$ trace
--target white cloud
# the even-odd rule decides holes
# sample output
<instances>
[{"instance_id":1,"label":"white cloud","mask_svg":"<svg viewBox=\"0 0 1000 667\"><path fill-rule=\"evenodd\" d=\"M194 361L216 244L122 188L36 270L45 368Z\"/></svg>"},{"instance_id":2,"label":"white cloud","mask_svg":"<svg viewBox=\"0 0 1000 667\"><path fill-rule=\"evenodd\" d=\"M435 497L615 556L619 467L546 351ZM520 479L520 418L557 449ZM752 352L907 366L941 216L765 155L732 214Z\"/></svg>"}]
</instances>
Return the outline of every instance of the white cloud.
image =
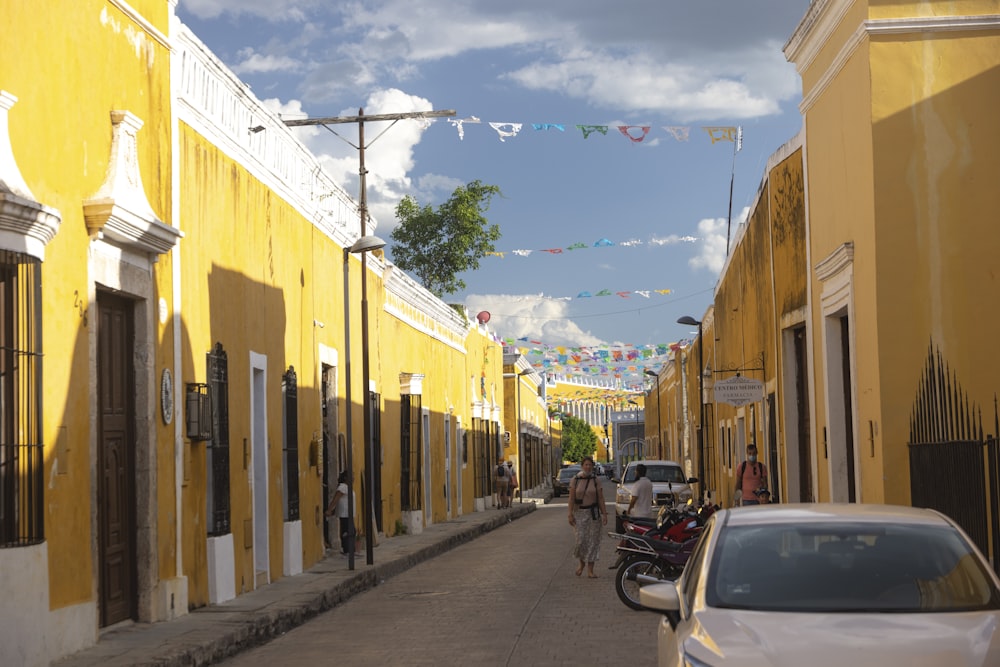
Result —
<instances>
[{"instance_id":1,"label":"white cloud","mask_svg":"<svg viewBox=\"0 0 1000 667\"><path fill-rule=\"evenodd\" d=\"M233 71L238 74L265 73L284 71L295 71L301 68L301 63L287 56L264 55L255 52L251 49L245 49L240 54L243 60L232 67Z\"/></svg>"},{"instance_id":2,"label":"white cloud","mask_svg":"<svg viewBox=\"0 0 1000 667\"><path fill-rule=\"evenodd\" d=\"M583 346L606 344L588 331L583 330L568 317L568 304L566 300L538 295L506 295L470 294L465 297L465 304L472 315L484 310L491 313L489 325L500 337L539 339L550 345Z\"/></svg>"},{"instance_id":3,"label":"white cloud","mask_svg":"<svg viewBox=\"0 0 1000 667\"><path fill-rule=\"evenodd\" d=\"M322 4L320 0L179 0L185 10L202 19L216 18L224 14L238 15L243 14L252 15L275 22L284 21L302 22L306 19L308 11Z\"/></svg>"},{"instance_id":4,"label":"white cloud","mask_svg":"<svg viewBox=\"0 0 1000 667\"><path fill-rule=\"evenodd\" d=\"M282 72L291 62L310 61L313 70L301 81L299 93L309 102L328 100L345 91L366 91L374 85L398 85L421 77L421 69L437 62L497 51L524 64L506 71L500 69L481 71L480 76L530 89L557 93L598 107L637 113L653 112L678 121L754 118L779 113L780 104L799 93L798 75L782 55L781 46L796 25L788 17L804 15L810 0L762 0L727 4L724 13L717 3L667 3L660 0L633 0L625 11L600 3L581 3L577 0L551 0L541 4L524 0L496 3L489 0L469 0L461 4L443 0L364 0L334 4L313 0L183 0L185 9L200 18L248 15L302 27L299 35L272 40L253 62L240 63L245 72ZM801 4L800 12L790 11L789 4Z\"/></svg>"},{"instance_id":5,"label":"white cloud","mask_svg":"<svg viewBox=\"0 0 1000 667\"><path fill-rule=\"evenodd\" d=\"M727 220L723 218L709 218L699 221L698 228L701 241L699 245L699 254L689 260L689 266L693 269L705 268L717 275L721 272L725 262L727 246Z\"/></svg>"},{"instance_id":6,"label":"white cloud","mask_svg":"<svg viewBox=\"0 0 1000 667\"><path fill-rule=\"evenodd\" d=\"M365 123L365 141L366 191L369 214L377 222L379 230L386 235L395 225L395 208L403 196L414 191L409 174L415 169L414 149L421 139L426 126L415 120L401 120L393 124L385 121ZM315 126L295 128L298 136L322 164L324 171L349 194L357 200L360 194L360 181L358 175L360 165L358 124L346 123L331 126L336 135ZM363 107L365 114L406 113L432 110L429 100L394 89L374 91ZM301 114L302 104L297 99L282 103L274 99L265 101L266 105L277 112L294 116ZM428 178L429 185L437 186L446 182L445 176ZM359 109L346 109L339 111L339 116L356 116Z\"/></svg>"},{"instance_id":7,"label":"white cloud","mask_svg":"<svg viewBox=\"0 0 1000 667\"><path fill-rule=\"evenodd\" d=\"M739 229L746 221L750 211L749 207L744 207L740 212L735 220L736 230L730 233L729 224L725 218L711 218L701 220L698 224L699 235L700 239L699 254L689 260L689 266L694 269L705 268L717 275L723 270L727 257L727 244L731 250L739 235ZM727 233L729 238L727 242Z\"/></svg>"}]
</instances>

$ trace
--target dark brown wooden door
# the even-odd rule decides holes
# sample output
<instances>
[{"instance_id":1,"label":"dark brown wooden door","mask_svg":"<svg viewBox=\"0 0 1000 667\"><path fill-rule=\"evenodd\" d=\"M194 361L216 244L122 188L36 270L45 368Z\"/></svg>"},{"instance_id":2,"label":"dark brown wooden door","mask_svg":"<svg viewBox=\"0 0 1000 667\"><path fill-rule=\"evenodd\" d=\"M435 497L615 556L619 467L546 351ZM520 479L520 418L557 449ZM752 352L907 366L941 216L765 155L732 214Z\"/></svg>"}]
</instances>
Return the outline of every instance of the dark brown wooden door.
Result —
<instances>
[{"instance_id":1,"label":"dark brown wooden door","mask_svg":"<svg viewBox=\"0 0 1000 667\"><path fill-rule=\"evenodd\" d=\"M134 405L134 386L132 304L126 300L103 294L98 296L98 344L97 361L98 383L98 521L100 608L100 625L104 627L125 620L135 618L136 608L135 508Z\"/></svg>"}]
</instances>

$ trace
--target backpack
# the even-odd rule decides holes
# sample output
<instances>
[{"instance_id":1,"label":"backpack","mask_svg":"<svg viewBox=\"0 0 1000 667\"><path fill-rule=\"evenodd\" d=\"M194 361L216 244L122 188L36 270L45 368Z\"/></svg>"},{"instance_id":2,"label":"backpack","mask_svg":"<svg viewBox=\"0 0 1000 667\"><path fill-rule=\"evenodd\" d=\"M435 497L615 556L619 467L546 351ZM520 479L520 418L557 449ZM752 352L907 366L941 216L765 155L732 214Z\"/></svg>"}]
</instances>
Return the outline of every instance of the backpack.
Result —
<instances>
[{"instance_id":1,"label":"backpack","mask_svg":"<svg viewBox=\"0 0 1000 667\"><path fill-rule=\"evenodd\" d=\"M739 485L742 489L742 480L748 461L744 460L741 464L738 470L738 475ZM764 464L759 461L755 464L760 466L763 475L766 475L766 468Z\"/></svg>"},{"instance_id":2,"label":"backpack","mask_svg":"<svg viewBox=\"0 0 1000 667\"><path fill-rule=\"evenodd\" d=\"M506 478L507 474L507 467L503 464L497 465L497 478Z\"/></svg>"}]
</instances>

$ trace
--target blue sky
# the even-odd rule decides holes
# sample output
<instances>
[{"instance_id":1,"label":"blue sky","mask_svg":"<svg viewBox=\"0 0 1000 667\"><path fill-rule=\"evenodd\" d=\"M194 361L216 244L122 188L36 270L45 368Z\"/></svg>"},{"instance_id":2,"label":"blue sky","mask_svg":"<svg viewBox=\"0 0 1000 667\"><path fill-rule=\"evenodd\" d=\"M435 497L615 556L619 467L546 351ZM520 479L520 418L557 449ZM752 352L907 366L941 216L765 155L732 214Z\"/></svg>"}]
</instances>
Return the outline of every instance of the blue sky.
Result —
<instances>
[{"instance_id":1,"label":"blue sky","mask_svg":"<svg viewBox=\"0 0 1000 667\"><path fill-rule=\"evenodd\" d=\"M731 174L735 174L732 203L732 234L755 196L768 156L800 130L801 85L794 67L786 62L781 49L807 11L809 0L627 0L617 3L582 0L445 2L437 0L180 0L178 15L267 105L291 118L387 113L454 108L458 119L477 117L481 124L464 124L464 140L446 119L425 126L404 120L382 133L379 124L366 124L369 203L381 237L389 240L397 201L410 194L422 204L440 205L457 186L477 179L502 189L486 215L503 233L497 247L505 256L483 258L479 270L462 275L468 289L444 298L491 314L490 324L501 338L537 340L552 346L658 345L693 336L690 328L675 324L681 315L703 316L725 257ZM321 127L296 130L336 180L357 197L357 150ZM744 146L734 159L733 142L712 142L704 127L742 126ZM641 144L622 136L617 125L651 128ZM502 141L490 123L522 123L521 132ZM592 133L586 140L577 125L609 126L608 134ZM665 127L690 128L687 141L678 141ZM333 128L356 144L357 133L352 125ZM562 124L565 129L534 129L532 124Z\"/></svg>"}]
</instances>

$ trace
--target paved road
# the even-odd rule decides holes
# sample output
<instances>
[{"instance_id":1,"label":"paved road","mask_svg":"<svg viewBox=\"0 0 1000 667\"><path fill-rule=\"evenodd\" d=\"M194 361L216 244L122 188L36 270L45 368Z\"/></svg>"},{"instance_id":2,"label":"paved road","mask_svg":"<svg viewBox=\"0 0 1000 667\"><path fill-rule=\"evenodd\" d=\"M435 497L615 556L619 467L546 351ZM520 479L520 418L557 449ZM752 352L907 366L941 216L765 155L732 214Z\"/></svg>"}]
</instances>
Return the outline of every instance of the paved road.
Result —
<instances>
[{"instance_id":1,"label":"paved road","mask_svg":"<svg viewBox=\"0 0 1000 667\"><path fill-rule=\"evenodd\" d=\"M573 535L567 521L565 498L561 498L510 524L419 565L354 598L264 646L251 650L222 664L233 666L292 664L397 665L611 665L654 665L658 614L632 611L623 605L615 595L612 572L607 568L614 560L614 542L605 538L595 580L574 576L577 561L572 557ZM613 500L613 485L605 482L605 499Z\"/></svg>"}]
</instances>

